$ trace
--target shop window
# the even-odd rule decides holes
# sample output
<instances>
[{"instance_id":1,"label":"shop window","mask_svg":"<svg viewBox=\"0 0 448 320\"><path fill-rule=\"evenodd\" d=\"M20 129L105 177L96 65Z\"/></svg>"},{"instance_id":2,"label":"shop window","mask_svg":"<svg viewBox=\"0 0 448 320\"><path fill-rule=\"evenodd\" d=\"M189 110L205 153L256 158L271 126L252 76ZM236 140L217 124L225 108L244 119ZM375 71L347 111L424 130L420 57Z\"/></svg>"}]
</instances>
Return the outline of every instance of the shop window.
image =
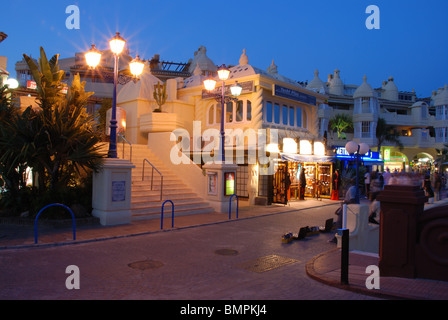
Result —
<instances>
[{"instance_id":1,"label":"shop window","mask_svg":"<svg viewBox=\"0 0 448 320\"><path fill-rule=\"evenodd\" d=\"M237 171L237 182L236 193L238 197L249 197L247 185L249 175L248 172L248 166L246 165L239 165Z\"/></svg>"},{"instance_id":2,"label":"shop window","mask_svg":"<svg viewBox=\"0 0 448 320\"><path fill-rule=\"evenodd\" d=\"M294 126L294 111L295 113L294 107L289 107L289 124L290 126Z\"/></svg>"},{"instance_id":3,"label":"shop window","mask_svg":"<svg viewBox=\"0 0 448 320\"><path fill-rule=\"evenodd\" d=\"M273 119L273 116L272 103L268 101L267 103L266 101L266 122L271 123Z\"/></svg>"},{"instance_id":4,"label":"shop window","mask_svg":"<svg viewBox=\"0 0 448 320\"><path fill-rule=\"evenodd\" d=\"M268 188L269 176L267 175L259 175L258 180L258 196L263 197L267 197L268 195Z\"/></svg>"},{"instance_id":5,"label":"shop window","mask_svg":"<svg viewBox=\"0 0 448 320\"><path fill-rule=\"evenodd\" d=\"M279 124L280 124L280 108L279 104L275 104L274 107L274 123Z\"/></svg>"}]
</instances>

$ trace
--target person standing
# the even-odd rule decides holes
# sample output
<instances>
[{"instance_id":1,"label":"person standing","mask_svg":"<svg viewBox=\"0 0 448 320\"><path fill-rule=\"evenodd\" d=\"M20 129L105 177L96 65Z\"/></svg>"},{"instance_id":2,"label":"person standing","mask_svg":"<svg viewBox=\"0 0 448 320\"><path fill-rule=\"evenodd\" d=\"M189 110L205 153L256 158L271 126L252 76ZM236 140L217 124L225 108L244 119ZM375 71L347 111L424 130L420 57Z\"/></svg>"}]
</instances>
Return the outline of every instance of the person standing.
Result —
<instances>
[{"instance_id":1,"label":"person standing","mask_svg":"<svg viewBox=\"0 0 448 320\"><path fill-rule=\"evenodd\" d=\"M390 169L388 168L386 168L386 170L383 174L384 181L384 185L388 185L389 183L389 181L391 177Z\"/></svg>"},{"instance_id":2,"label":"person standing","mask_svg":"<svg viewBox=\"0 0 448 320\"><path fill-rule=\"evenodd\" d=\"M423 188L424 186L425 193L428 198L432 198L434 197L434 193L431 184L430 174L429 171L428 171L424 179L424 183Z\"/></svg>"},{"instance_id":3,"label":"person standing","mask_svg":"<svg viewBox=\"0 0 448 320\"><path fill-rule=\"evenodd\" d=\"M439 173L437 172L435 172L434 175L434 185L435 197L435 201L440 201L441 199L441 191L442 181Z\"/></svg>"},{"instance_id":4,"label":"person standing","mask_svg":"<svg viewBox=\"0 0 448 320\"><path fill-rule=\"evenodd\" d=\"M366 194L367 199L370 199L370 173L368 169L367 170L364 176L365 192L365 196Z\"/></svg>"},{"instance_id":5,"label":"person standing","mask_svg":"<svg viewBox=\"0 0 448 320\"><path fill-rule=\"evenodd\" d=\"M300 200L305 200L304 195L305 195L306 181L305 173L305 169L302 167L299 180L300 184Z\"/></svg>"}]
</instances>

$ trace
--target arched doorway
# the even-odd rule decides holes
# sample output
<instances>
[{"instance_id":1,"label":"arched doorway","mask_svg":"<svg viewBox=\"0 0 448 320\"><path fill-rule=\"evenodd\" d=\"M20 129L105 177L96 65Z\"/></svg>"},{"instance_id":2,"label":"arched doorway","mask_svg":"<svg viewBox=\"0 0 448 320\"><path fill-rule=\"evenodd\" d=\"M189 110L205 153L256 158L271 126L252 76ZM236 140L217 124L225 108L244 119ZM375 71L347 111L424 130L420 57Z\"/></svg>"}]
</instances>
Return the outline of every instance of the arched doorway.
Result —
<instances>
[{"instance_id":1,"label":"arched doorway","mask_svg":"<svg viewBox=\"0 0 448 320\"><path fill-rule=\"evenodd\" d=\"M413 160L410 164L411 168L414 172L426 172L427 170L431 170L433 165L434 165L434 160L433 156L428 153L424 152L421 152L414 156Z\"/></svg>"}]
</instances>

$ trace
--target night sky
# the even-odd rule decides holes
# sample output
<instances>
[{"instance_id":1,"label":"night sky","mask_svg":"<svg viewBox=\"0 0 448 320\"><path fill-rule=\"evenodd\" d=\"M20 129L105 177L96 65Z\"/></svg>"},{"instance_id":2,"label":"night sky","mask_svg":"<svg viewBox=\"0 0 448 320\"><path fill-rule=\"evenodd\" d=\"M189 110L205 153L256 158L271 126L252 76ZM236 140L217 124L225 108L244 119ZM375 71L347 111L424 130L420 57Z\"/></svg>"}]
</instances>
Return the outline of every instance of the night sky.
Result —
<instances>
[{"instance_id":1,"label":"night sky","mask_svg":"<svg viewBox=\"0 0 448 320\"><path fill-rule=\"evenodd\" d=\"M14 63L21 59L24 53L39 57L39 47L43 46L49 56L59 53L62 58L74 56L75 52L85 52L93 43L100 49L108 49L108 41L118 30L128 42L127 46L134 57L138 53L142 59L148 59L159 53L162 61L187 62L201 44L207 48L207 55L218 65L223 64L236 65L244 47L251 65L266 70L274 59L280 74L298 81L312 81L315 69L319 70L321 80L326 81L328 75L338 67L343 83L361 85L364 73L372 87L380 87L382 82L392 75L400 91L411 91L415 88L418 98L430 96L432 91L444 86L448 81L448 0L407 1L375 0L322 0L318 1L288 0L246 0L208 1L158 0L132 1L102 0L76 1L72 0L16 1L2 1L0 30L9 36L0 46L0 55L8 58L8 70L15 78ZM370 15L365 9L370 5L376 5L380 11L380 29L369 30L365 24ZM70 4L79 7L79 29L68 29L65 22L72 15L65 11Z\"/></svg>"}]
</instances>

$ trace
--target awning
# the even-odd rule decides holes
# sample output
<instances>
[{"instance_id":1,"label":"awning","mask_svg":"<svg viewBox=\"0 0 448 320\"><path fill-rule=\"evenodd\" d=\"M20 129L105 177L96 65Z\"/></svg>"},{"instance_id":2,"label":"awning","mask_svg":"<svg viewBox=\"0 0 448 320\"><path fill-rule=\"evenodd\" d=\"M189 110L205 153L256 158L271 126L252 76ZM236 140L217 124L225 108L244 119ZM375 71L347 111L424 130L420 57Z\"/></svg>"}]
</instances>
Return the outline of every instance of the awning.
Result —
<instances>
[{"instance_id":1,"label":"awning","mask_svg":"<svg viewBox=\"0 0 448 320\"><path fill-rule=\"evenodd\" d=\"M310 155L292 154L280 153L281 157L281 160L286 161L299 162L303 162L324 163L334 162L334 157L330 156L322 156Z\"/></svg>"}]
</instances>

